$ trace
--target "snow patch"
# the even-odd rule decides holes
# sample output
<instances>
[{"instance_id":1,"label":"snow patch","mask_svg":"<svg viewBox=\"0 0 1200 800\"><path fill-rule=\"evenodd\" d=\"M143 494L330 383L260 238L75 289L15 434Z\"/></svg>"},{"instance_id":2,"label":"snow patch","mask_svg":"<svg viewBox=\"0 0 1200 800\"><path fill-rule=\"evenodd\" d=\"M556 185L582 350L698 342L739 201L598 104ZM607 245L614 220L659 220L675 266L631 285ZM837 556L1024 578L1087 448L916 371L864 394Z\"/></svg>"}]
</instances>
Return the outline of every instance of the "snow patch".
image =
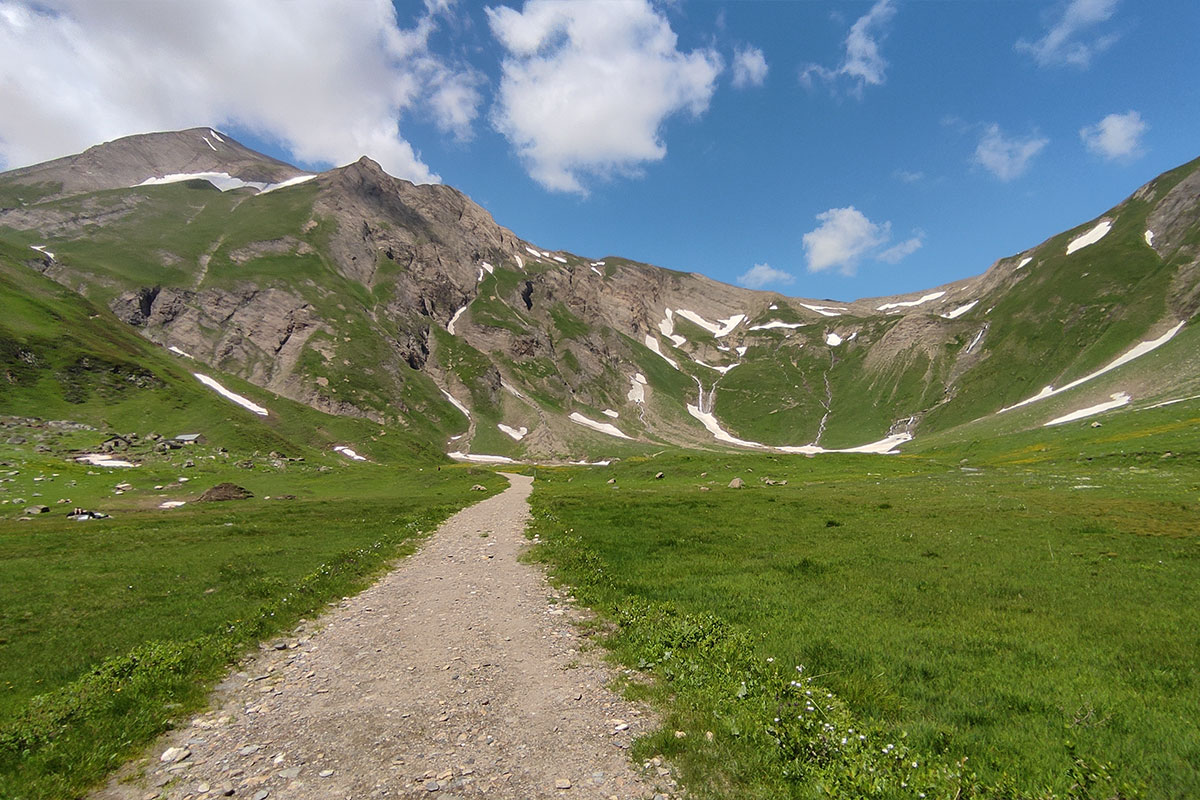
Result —
<instances>
[{"instance_id":1,"label":"snow patch","mask_svg":"<svg viewBox=\"0 0 1200 800\"><path fill-rule=\"evenodd\" d=\"M945 295L946 291L940 291L927 294L916 300L908 301L899 301L890 303L886 303L876 308L876 311L882 311L898 308L913 307L918 306L930 301L935 300Z\"/></svg>"},{"instance_id":2,"label":"snow patch","mask_svg":"<svg viewBox=\"0 0 1200 800\"><path fill-rule=\"evenodd\" d=\"M1144 238L1148 246L1153 247L1154 234L1151 230L1147 229L1144 233Z\"/></svg>"},{"instance_id":3,"label":"snow patch","mask_svg":"<svg viewBox=\"0 0 1200 800\"><path fill-rule=\"evenodd\" d=\"M367 461L367 459L348 446L339 445L334 447L333 450L354 461Z\"/></svg>"},{"instance_id":4,"label":"snow patch","mask_svg":"<svg viewBox=\"0 0 1200 800\"><path fill-rule=\"evenodd\" d=\"M1100 369L1083 377L1069 383L1057 389L1051 386L1046 386L1036 395L1012 406L1000 409L997 413L1002 413L1062 393L1094 379L1157 349L1174 337L1184 325L1185 321L1180 321L1178 324L1156 339L1140 342L1128 351Z\"/></svg>"},{"instance_id":5,"label":"snow patch","mask_svg":"<svg viewBox=\"0 0 1200 800\"><path fill-rule=\"evenodd\" d=\"M715 335L718 338L722 338L730 333L743 322L747 320L746 314L736 314L726 319L719 319L718 323L721 327Z\"/></svg>"},{"instance_id":6,"label":"snow patch","mask_svg":"<svg viewBox=\"0 0 1200 800\"><path fill-rule=\"evenodd\" d=\"M1083 248L1100 241L1112 228L1112 224L1111 220L1103 220L1088 231L1072 240L1068 245L1065 253L1069 255Z\"/></svg>"},{"instance_id":7,"label":"snow patch","mask_svg":"<svg viewBox=\"0 0 1200 800\"><path fill-rule=\"evenodd\" d=\"M913 439L910 433L892 434L878 441L851 448L829 450L815 445L791 446L768 446L760 443L737 438L723 429L713 413L701 411L697 405L687 404L688 413L701 422L708 431L719 441L743 447L772 450L778 452L806 454L810 455L822 453L854 453L897 454L896 446Z\"/></svg>"},{"instance_id":8,"label":"snow patch","mask_svg":"<svg viewBox=\"0 0 1200 800\"><path fill-rule=\"evenodd\" d=\"M768 308L768 310L778 310L778 306L775 304L771 304Z\"/></svg>"},{"instance_id":9,"label":"snow patch","mask_svg":"<svg viewBox=\"0 0 1200 800\"><path fill-rule=\"evenodd\" d=\"M826 317L837 317L848 310L844 308L819 306L800 303L802 307Z\"/></svg>"},{"instance_id":10,"label":"snow patch","mask_svg":"<svg viewBox=\"0 0 1200 800\"><path fill-rule=\"evenodd\" d=\"M737 314L725 319L718 320L715 324L709 322L699 314L686 309L675 309L677 314L710 332L717 338L721 338L729 334L747 318L744 314Z\"/></svg>"},{"instance_id":11,"label":"snow patch","mask_svg":"<svg viewBox=\"0 0 1200 800\"><path fill-rule=\"evenodd\" d=\"M647 384L646 378L640 373L636 373L630 380L631 384L631 388L627 394L627 399L632 402L639 404L644 404L645 400L645 388Z\"/></svg>"},{"instance_id":12,"label":"snow patch","mask_svg":"<svg viewBox=\"0 0 1200 800\"><path fill-rule=\"evenodd\" d=\"M168 500L170 501L165 501L159 504L158 508L163 509L170 509L180 507L186 504L186 501L172 501Z\"/></svg>"},{"instance_id":13,"label":"snow patch","mask_svg":"<svg viewBox=\"0 0 1200 800\"><path fill-rule=\"evenodd\" d=\"M826 334L825 341L827 345L833 347L838 346L844 342L843 338L837 334L832 332Z\"/></svg>"},{"instance_id":14,"label":"snow patch","mask_svg":"<svg viewBox=\"0 0 1200 800\"><path fill-rule=\"evenodd\" d=\"M538 251L526 245L525 249L527 253L536 258L539 258L541 255L540 251Z\"/></svg>"},{"instance_id":15,"label":"snow patch","mask_svg":"<svg viewBox=\"0 0 1200 800\"><path fill-rule=\"evenodd\" d=\"M610 409L605 409L602 413L606 416L613 418L619 418L619 414L616 410Z\"/></svg>"},{"instance_id":16,"label":"snow patch","mask_svg":"<svg viewBox=\"0 0 1200 800\"><path fill-rule=\"evenodd\" d=\"M217 381L209 376L198 373L192 374L203 384L211 388L224 397L254 413L261 416L268 416L268 410L245 397L229 390L224 387Z\"/></svg>"},{"instance_id":17,"label":"snow patch","mask_svg":"<svg viewBox=\"0 0 1200 800\"><path fill-rule=\"evenodd\" d=\"M1110 401L1074 411L1045 423L1045 427L1052 426L1081 419L1129 404L1132 396L1123 392L1111 394Z\"/></svg>"},{"instance_id":18,"label":"snow patch","mask_svg":"<svg viewBox=\"0 0 1200 800\"><path fill-rule=\"evenodd\" d=\"M217 149L207 137L202 136L203 141L215 152L217 152Z\"/></svg>"},{"instance_id":19,"label":"snow patch","mask_svg":"<svg viewBox=\"0 0 1200 800\"><path fill-rule=\"evenodd\" d=\"M220 143L224 143L223 139L215 130L209 129L209 133L216 141Z\"/></svg>"},{"instance_id":20,"label":"snow patch","mask_svg":"<svg viewBox=\"0 0 1200 800\"><path fill-rule=\"evenodd\" d=\"M568 263L566 259L562 257L558 256L553 256L554 260L563 264L564 264Z\"/></svg>"},{"instance_id":21,"label":"snow patch","mask_svg":"<svg viewBox=\"0 0 1200 800\"><path fill-rule=\"evenodd\" d=\"M480 267L484 270L489 274L493 274L495 269L493 265L485 261L480 262Z\"/></svg>"},{"instance_id":22,"label":"snow patch","mask_svg":"<svg viewBox=\"0 0 1200 800\"><path fill-rule=\"evenodd\" d=\"M312 174L296 176L281 182L272 184L256 181L246 181L232 176L224 172L199 172L195 173L175 173L157 177L149 177L136 186L162 185L193 180L205 180L222 192L246 187L256 189L260 195L279 189L305 182L317 176Z\"/></svg>"},{"instance_id":23,"label":"snow patch","mask_svg":"<svg viewBox=\"0 0 1200 800\"><path fill-rule=\"evenodd\" d=\"M515 440L516 441L522 440L528 433L528 429L524 426L516 428L500 423L497 424L498 429Z\"/></svg>"},{"instance_id":24,"label":"snow patch","mask_svg":"<svg viewBox=\"0 0 1200 800\"><path fill-rule=\"evenodd\" d=\"M318 177L314 174L307 174L294 177L275 184L269 184L259 192L260 195L272 192L277 190L304 183Z\"/></svg>"},{"instance_id":25,"label":"snow patch","mask_svg":"<svg viewBox=\"0 0 1200 800\"><path fill-rule=\"evenodd\" d=\"M827 449L812 445L806 445L797 447L785 446L773 448L783 452L809 454L832 453L863 453L887 455L893 455L899 453L896 449L899 445L912 440L911 434L904 433L890 435L880 440L851 448L835 449Z\"/></svg>"},{"instance_id":26,"label":"snow patch","mask_svg":"<svg viewBox=\"0 0 1200 800\"><path fill-rule=\"evenodd\" d=\"M977 305L978 300L973 300L960 306L945 314L940 315L947 319L954 319L967 312Z\"/></svg>"},{"instance_id":27,"label":"snow patch","mask_svg":"<svg viewBox=\"0 0 1200 800\"><path fill-rule=\"evenodd\" d=\"M474 454L459 452L452 452L447 455L456 461L478 463L502 463L504 464L517 463L514 459L508 457L496 455Z\"/></svg>"},{"instance_id":28,"label":"snow patch","mask_svg":"<svg viewBox=\"0 0 1200 800\"><path fill-rule=\"evenodd\" d=\"M455 334L455 324L462 314L467 310L467 306L463 306L457 310L447 324L447 332L451 334Z\"/></svg>"},{"instance_id":29,"label":"snow patch","mask_svg":"<svg viewBox=\"0 0 1200 800\"><path fill-rule=\"evenodd\" d=\"M47 246L43 245L32 245L31 248L41 253L46 256L52 260L55 259L55 254L47 249Z\"/></svg>"},{"instance_id":30,"label":"snow patch","mask_svg":"<svg viewBox=\"0 0 1200 800\"><path fill-rule=\"evenodd\" d=\"M662 351L659 342L651 334L647 334L644 341L646 347L669 363L672 367L678 370L679 366L677 362L666 355Z\"/></svg>"},{"instance_id":31,"label":"snow patch","mask_svg":"<svg viewBox=\"0 0 1200 800\"><path fill-rule=\"evenodd\" d=\"M125 460L116 459L109 455L105 454L86 454L75 457L76 462L89 464L94 466L118 468L131 468L136 466L135 464Z\"/></svg>"},{"instance_id":32,"label":"snow patch","mask_svg":"<svg viewBox=\"0 0 1200 800\"><path fill-rule=\"evenodd\" d=\"M446 390L442 389L441 391L448 401L453 405L470 420L471 416L469 411L466 406L459 401Z\"/></svg>"},{"instance_id":33,"label":"snow patch","mask_svg":"<svg viewBox=\"0 0 1200 800\"><path fill-rule=\"evenodd\" d=\"M599 276L603 277L603 274L595 266L591 266L590 268L592 272L593 272Z\"/></svg>"},{"instance_id":34,"label":"snow patch","mask_svg":"<svg viewBox=\"0 0 1200 800\"><path fill-rule=\"evenodd\" d=\"M1017 264L1016 269L1020 269L1024 267L1029 264L1032 260L1032 256L1026 256Z\"/></svg>"},{"instance_id":35,"label":"snow patch","mask_svg":"<svg viewBox=\"0 0 1200 800\"><path fill-rule=\"evenodd\" d=\"M776 320L772 320L761 325L749 326L748 331L754 331L776 329L795 329L804 327L805 323L787 323Z\"/></svg>"},{"instance_id":36,"label":"snow patch","mask_svg":"<svg viewBox=\"0 0 1200 800\"><path fill-rule=\"evenodd\" d=\"M689 414L701 422L704 426L717 440L736 445L746 447L762 449L767 447L760 443L740 439L730 434L721 427L715 416L710 412L702 412L698 406L689 403L686 407Z\"/></svg>"},{"instance_id":37,"label":"snow patch","mask_svg":"<svg viewBox=\"0 0 1200 800\"><path fill-rule=\"evenodd\" d=\"M576 423L608 435L624 439L632 439L625 434L613 425L589 419L578 412L572 412L569 416L570 420Z\"/></svg>"},{"instance_id":38,"label":"snow patch","mask_svg":"<svg viewBox=\"0 0 1200 800\"><path fill-rule=\"evenodd\" d=\"M688 342L687 341L686 338L680 335L676 334L672 334L668 337L676 347L681 347Z\"/></svg>"},{"instance_id":39,"label":"snow patch","mask_svg":"<svg viewBox=\"0 0 1200 800\"><path fill-rule=\"evenodd\" d=\"M981 340L987 331L987 326L985 325L977 334L964 351L965 354L969 354Z\"/></svg>"},{"instance_id":40,"label":"snow patch","mask_svg":"<svg viewBox=\"0 0 1200 800\"><path fill-rule=\"evenodd\" d=\"M591 262L590 266L595 267L605 266L606 261L594 261L596 262Z\"/></svg>"},{"instance_id":41,"label":"snow patch","mask_svg":"<svg viewBox=\"0 0 1200 800\"><path fill-rule=\"evenodd\" d=\"M190 359L195 358L190 354L175 346L170 346L168 349L169 351L178 355Z\"/></svg>"},{"instance_id":42,"label":"snow patch","mask_svg":"<svg viewBox=\"0 0 1200 800\"><path fill-rule=\"evenodd\" d=\"M666 336L671 336L674 330L673 313L669 308L665 310L664 319L657 324L661 333Z\"/></svg>"},{"instance_id":43,"label":"snow patch","mask_svg":"<svg viewBox=\"0 0 1200 800\"><path fill-rule=\"evenodd\" d=\"M737 363L723 366L714 366L702 361L695 359L694 362L696 364L718 372L723 375L738 365Z\"/></svg>"},{"instance_id":44,"label":"snow patch","mask_svg":"<svg viewBox=\"0 0 1200 800\"><path fill-rule=\"evenodd\" d=\"M737 353L739 357L744 357L748 349L748 346L739 346L735 348Z\"/></svg>"}]
</instances>

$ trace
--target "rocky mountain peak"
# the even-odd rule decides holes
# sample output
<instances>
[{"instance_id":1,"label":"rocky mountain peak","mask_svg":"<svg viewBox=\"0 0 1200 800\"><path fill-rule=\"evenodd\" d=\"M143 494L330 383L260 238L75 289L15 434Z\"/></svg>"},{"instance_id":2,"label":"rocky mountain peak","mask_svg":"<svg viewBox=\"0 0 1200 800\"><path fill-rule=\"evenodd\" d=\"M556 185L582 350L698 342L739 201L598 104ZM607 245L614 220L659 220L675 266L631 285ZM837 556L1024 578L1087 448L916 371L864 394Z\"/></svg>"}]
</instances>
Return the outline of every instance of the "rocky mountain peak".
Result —
<instances>
[{"instance_id":1,"label":"rocky mountain peak","mask_svg":"<svg viewBox=\"0 0 1200 800\"><path fill-rule=\"evenodd\" d=\"M179 174L222 173L242 181L269 184L281 182L304 174L295 167L247 148L232 138L211 128L192 128L187 130L131 135L93 146L82 153L7 172L6 177L20 183L44 185L52 190L44 199L104 190L133 187L149 179Z\"/></svg>"}]
</instances>

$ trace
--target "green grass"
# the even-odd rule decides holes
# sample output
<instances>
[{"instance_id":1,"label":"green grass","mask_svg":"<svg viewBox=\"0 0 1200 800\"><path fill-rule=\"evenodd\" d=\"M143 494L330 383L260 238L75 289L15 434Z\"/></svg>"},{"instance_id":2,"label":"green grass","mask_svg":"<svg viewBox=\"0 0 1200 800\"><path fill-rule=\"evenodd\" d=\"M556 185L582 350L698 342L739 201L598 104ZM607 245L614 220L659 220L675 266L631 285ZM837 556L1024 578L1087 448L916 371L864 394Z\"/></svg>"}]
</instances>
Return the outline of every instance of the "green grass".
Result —
<instances>
[{"instance_id":1,"label":"green grass","mask_svg":"<svg viewBox=\"0 0 1200 800\"><path fill-rule=\"evenodd\" d=\"M468 491L474 482L498 489L502 481L470 467L449 467L424 436L400 426L327 415L205 366L204 371L271 410L266 418L241 409L200 384L191 373L196 363L170 355L116 320L106 309L21 266L27 255L19 244L0 243L0 370L5 386L0 406L0 582L8 598L0 609L0 798L74 798L205 699L208 687L247 649L320 609L325 602L361 588L419 534L480 495ZM76 452L93 452L112 433L132 433L141 438L122 456L140 466L120 471L75 463ZM250 488L255 499L221 504L196 504L201 491L224 480ZM406 380L405 401L436 416L446 405L423 380ZM170 435L203 432L208 444L158 454L148 434ZM112 518L80 523L65 518L75 506L106 512ZM348 444L377 463L353 463L330 451L333 444ZM28 522L18 519L34 503L52 508ZM167 499L187 501L183 508L159 510ZM46 419L73 420L84 426L51 426Z\"/></svg>"},{"instance_id":2,"label":"green grass","mask_svg":"<svg viewBox=\"0 0 1200 800\"><path fill-rule=\"evenodd\" d=\"M1195 721L1200 710L1200 562L1197 558L1200 476L1193 458L1120 455L1119 443L1093 444L1090 457L1008 464L972 456L968 472L959 465L962 450L947 449L937 458L822 457L817 459L664 457L582 474L538 472L534 530L546 544L540 552L582 599L621 624L611 643L617 657L656 676L652 697L663 704L665 732L643 747L670 751L698 797L918 796L1037 797L1193 797L1200 791L1200 744ZM779 712L791 690L784 674L801 664L829 703L841 736L850 726L882 747L894 743L923 768L899 773L893 761L830 745L827 735ZM1195 451L1194 428L1174 427L1173 449ZM1158 430L1176 417L1147 411L1141 427ZM749 484L738 492L724 487L735 475ZM764 486L761 477L789 481L787 486Z\"/></svg>"},{"instance_id":3,"label":"green grass","mask_svg":"<svg viewBox=\"0 0 1200 800\"><path fill-rule=\"evenodd\" d=\"M468 491L475 482L499 489L504 481L479 470L457 467L444 469L346 464L329 473L305 462L278 468L237 469L229 462L204 460L204 450L191 451L199 465L182 473L192 478L187 487L173 481L160 492L150 487L180 473L178 465L159 463L121 471L84 468L46 457L21 459L9 446L5 463L18 468L3 494L6 499L39 488L53 511L28 522L0 518L0 582L9 594L0 616L0 796L15 798L74 797L187 712L201 706L208 688L243 651L263 638L289 630L299 618L319 611L324 603L361 589L423 532L480 495ZM251 500L189 505L166 512L153 507L163 498L195 498L202 489L221 480L233 480L256 494ZM107 510L112 519L79 523L64 518L72 505ZM118 480L131 482L135 488L117 497L111 490ZM57 505L51 496L70 494L70 505ZM296 499L265 499L291 493Z\"/></svg>"}]
</instances>

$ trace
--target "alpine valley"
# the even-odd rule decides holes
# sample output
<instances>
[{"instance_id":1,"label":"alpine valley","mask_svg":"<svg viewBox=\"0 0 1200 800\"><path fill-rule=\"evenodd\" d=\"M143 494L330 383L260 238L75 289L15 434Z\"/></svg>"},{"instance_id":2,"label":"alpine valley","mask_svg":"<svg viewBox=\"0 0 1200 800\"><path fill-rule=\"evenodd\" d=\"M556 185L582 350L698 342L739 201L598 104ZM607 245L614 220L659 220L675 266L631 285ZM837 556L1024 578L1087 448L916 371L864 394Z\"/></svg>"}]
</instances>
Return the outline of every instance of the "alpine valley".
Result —
<instances>
[{"instance_id":1,"label":"alpine valley","mask_svg":"<svg viewBox=\"0 0 1200 800\"><path fill-rule=\"evenodd\" d=\"M591 462L657 451L665 446L792 453L852 450L882 453L1053 425L1115 409L1125 412L1200 394L1197 331L1190 323L1200 306L1200 160L1152 179L1117 207L1028 249L999 259L980 275L907 295L853 300L802 299L740 288L612 255L556 252L506 229L463 194L444 185L417 185L391 177L369 158L315 175L247 149L218 130L198 129L133 136L94 146L81 154L0 174L0 265L6 309L46 290L46 278L66 288L97 331L133 330L188 372L202 374L221 389L231 382L269 418L285 414L280 398L391 431L417 449L479 461ZM145 348L126 344L101 358L67 323L51 334L32 335L6 313L0 323L5 413L38 410L66 415L94 381L79 372L155 376ZM347 444L366 458L387 458L377 436ZM315 426L308 445L328 446ZM76 340L64 364L63 339Z\"/></svg>"},{"instance_id":2,"label":"alpine valley","mask_svg":"<svg viewBox=\"0 0 1200 800\"><path fill-rule=\"evenodd\" d=\"M1200 797L1200 557L1200 324L1200 158L1151 180L1115 208L955 282L899 296L839 301L752 291L608 254L563 252L519 237L454 188L396 180L368 158L315 175L250 150L218 130L202 128L121 138L76 155L0 174L0 698L0 798L563 797L1101 800ZM648 715L600 692L613 679ZM602 671L596 641L621 671ZM551 584L517 558L546 564ZM397 577L356 598L388 569Z\"/></svg>"}]
</instances>

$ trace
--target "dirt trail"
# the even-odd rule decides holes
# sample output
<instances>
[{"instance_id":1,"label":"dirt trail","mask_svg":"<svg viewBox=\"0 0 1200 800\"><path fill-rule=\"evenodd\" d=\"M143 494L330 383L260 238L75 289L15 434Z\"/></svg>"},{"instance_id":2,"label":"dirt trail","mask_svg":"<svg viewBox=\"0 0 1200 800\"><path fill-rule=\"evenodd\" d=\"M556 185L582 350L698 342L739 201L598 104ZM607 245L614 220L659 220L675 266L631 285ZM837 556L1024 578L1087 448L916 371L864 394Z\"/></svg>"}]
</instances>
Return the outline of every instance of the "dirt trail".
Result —
<instances>
[{"instance_id":1,"label":"dirt trail","mask_svg":"<svg viewBox=\"0 0 1200 800\"><path fill-rule=\"evenodd\" d=\"M230 676L217 691L212 710L160 741L147 760L130 766L93 797L108 800L201 797L310 799L387 797L464 798L640 798L675 789L660 765L635 769L628 757L629 741L650 723L644 712L603 688L611 677L595 652L582 652L571 619L576 610L549 601L552 594L538 568L519 562L532 479L512 474L510 489L464 510L447 521L421 549L370 589L343 602L287 640L270 643L245 669Z\"/></svg>"}]
</instances>

